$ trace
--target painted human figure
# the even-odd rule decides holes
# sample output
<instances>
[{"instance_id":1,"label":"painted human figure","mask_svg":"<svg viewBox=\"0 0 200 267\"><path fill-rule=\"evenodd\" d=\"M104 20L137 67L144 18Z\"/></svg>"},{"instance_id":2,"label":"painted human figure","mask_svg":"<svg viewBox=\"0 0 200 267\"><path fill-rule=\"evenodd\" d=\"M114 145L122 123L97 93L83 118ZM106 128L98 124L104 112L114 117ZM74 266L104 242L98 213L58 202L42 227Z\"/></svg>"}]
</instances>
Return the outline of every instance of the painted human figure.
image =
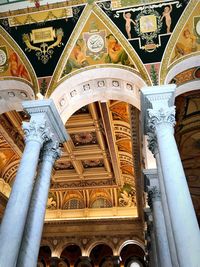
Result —
<instances>
[{"instance_id":1,"label":"painted human figure","mask_svg":"<svg viewBox=\"0 0 200 267\"><path fill-rule=\"evenodd\" d=\"M164 12L163 12L161 20L163 20L164 16L165 17L165 21L167 28L167 33L171 33L170 29L171 25L171 15L170 15L172 11L172 5L168 6L167 5L164 9Z\"/></svg>"},{"instance_id":2,"label":"painted human figure","mask_svg":"<svg viewBox=\"0 0 200 267\"><path fill-rule=\"evenodd\" d=\"M126 13L124 11L123 16L126 21L125 27L128 37L128 39L131 39L131 24L132 22L135 26L136 24L136 22L135 21L131 19L131 14L130 12Z\"/></svg>"}]
</instances>

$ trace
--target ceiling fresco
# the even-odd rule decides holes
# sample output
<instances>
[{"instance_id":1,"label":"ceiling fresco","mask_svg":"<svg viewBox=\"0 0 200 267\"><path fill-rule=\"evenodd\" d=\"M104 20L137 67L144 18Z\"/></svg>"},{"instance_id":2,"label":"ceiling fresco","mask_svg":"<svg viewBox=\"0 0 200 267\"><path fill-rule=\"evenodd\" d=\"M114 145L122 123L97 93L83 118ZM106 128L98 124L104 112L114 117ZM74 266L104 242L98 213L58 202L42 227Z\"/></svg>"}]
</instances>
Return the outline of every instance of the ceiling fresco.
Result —
<instances>
[{"instance_id":1,"label":"ceiling fresco","mask_svg":"<svg viewBox=\"0 0 200 267\"><path fill-rule=\"evenodd\" d=\"M24 52L31 63L36 73L37 77L51 76L62 53L64 47L69 39L75 25L83 10L83 6L65 8L58 10L46 11L38 13L34 13L6 18L1 20L1 24L4 29L8 32Z\"/></svg>"},{"instance_id":2,"label":"ceiling fresco","mask_svg":"<svg viewBox=\"0 0 200 267\"><path fill-rule=\"evenodd\" d=\"M183 57L196 52L200 51L200 16L199 12L200 8L200 3L198 3L198 4L188 19L181 32L178 38L170 58L170 64Z\"/></svg>"},{"instance_id":3,"label":"ceiling fresco","mask_svg":"<svg viewBox=\"0 0 200 267\"><path fill-rule=\"evenodd\" d=\"M120 43L113 34L99 18L93 13L89 17L87 22L84 27L80 35L77 40L75 45L68 59L63 71L61 77L63 77L71 72L76 69L80 69L80 68L98 64L104 64L108 63L113 64L120 64L128 66L135 69L134 62L130 58Z\"/></svg>"},{"instance_id":4,"label":"ceiling fresco","mask_svg":"<svg viewBox=\"0 0 200 267\"><path fill-rule=\"evenodd\" d=\"M160 62L162 58L163 53L171 34L177 23L187 4L187 1L169 1L165 2L161 1L152 1L151 5L150 1L146 1L144 6L144 1L130 1L126 2L128 6L127 8L124 8L123 1L113 1L112 3L109 1L97 3L106 14L120 30L123 34L128 40L132 46L136 51L144 64L156 62ZM118 5L113 3L119 2L119 9ZM131 2L136 3L131 5Z\"/></svg>"}]
</instances>

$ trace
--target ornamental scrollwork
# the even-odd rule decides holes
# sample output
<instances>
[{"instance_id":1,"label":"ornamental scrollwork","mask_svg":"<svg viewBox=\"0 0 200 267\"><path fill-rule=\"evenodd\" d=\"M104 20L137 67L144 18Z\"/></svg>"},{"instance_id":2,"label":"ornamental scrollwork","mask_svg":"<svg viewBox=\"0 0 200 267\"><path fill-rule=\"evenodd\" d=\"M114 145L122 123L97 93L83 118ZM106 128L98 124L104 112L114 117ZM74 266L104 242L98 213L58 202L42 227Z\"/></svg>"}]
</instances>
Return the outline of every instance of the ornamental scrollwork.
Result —
<instances>
[{"instance_id":1,"label":"ornamental scrollwork","mask_svg":"<svg viewBox=\"0 0 200 267\"><path fill-rule=\"evenodd\" d=\"M41 143L41 145L45 142L49 141L53 136L53 133L51 132L49 126L48 128L45 121L41 122L40 123L33 120L29 122L23 122L22 127L23 130L25 135L25 140L26 144L28 141L36 141L40 143Z\"/></svg>"},{"instance_id":2,"label":"ornamental scrollwork","mask_svg":"<svg viewBox=\"0 0 200 267\"><path fill-rule=\"evenodd\" d=\"M170 106L172 107L165 108L161 108L158 110L153 109L149 109L147 110L149 119L148 122L148 126L150 130L155 130L156 126L162 123L167 123L171 125L173 128L175 125L175 106Z\"/></svg>"}]
</instances>

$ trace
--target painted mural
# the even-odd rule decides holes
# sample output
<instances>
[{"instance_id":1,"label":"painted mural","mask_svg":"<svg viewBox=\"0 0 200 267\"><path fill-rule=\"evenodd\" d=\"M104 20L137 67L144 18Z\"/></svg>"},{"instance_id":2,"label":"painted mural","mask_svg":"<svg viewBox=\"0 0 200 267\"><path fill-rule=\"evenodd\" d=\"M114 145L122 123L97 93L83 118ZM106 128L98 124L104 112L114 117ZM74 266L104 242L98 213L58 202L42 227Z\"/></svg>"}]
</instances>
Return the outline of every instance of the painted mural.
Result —
<instances>
[{"instance_id":1,"label":"painted mural","mask_svg":"<svg viewBox=\"0 0 200 267\"><path fill-rule=\"evenodd\" d=\"M65 66L61 78L72 72L78 69L93 65L100 64L107 64L105 63L114 64L119 64L127 66L134 68L134 64L125 50L121 44L110 30L108 30L104 23L93 13L92 13L89 18L73 48Z\"/></svg>"},{"instance_id":2,"label":"painted mural","mask_svg":"<svg viewBox=\"0 0 200 267\"><path fill-rule=\"evenodd\" d=\"M22 49L26 55L33 67L38 78L39 77L48 77L52 75L57 63L66 44L85 6L64 7L51 9L50 6L47 5L45 10L38 12L32 12L32 10L27 7L26 13L15 16L10 13L8 18L4 18L0 20L0 23L5 30L6 30Z\"/></svg>"},{"instance_id":3,"label":"painted mural","mask_svg":"<svg viewBox=\"0 0 200 267\"><path fill-rule=\"evenodd\" d=\"M161 61L164 50L169 39L181 15L188 3L188 1L152 1L154 0L145 1L137 0L139 1L127 0L129 1L121 0L113 0L111 1L99 2L98 5L121 31L138 54L143 62L146 64Z\"/></svg>"},{"instance_id":4,"label":"painted mural","mask_svg":"<svg viewBox=\"0 0 200 267\"><path fill-rule=\"evenodd\" d=\"M2 37L4 36L0 36L0 78L3 77L9 76L16 77L24 79L28 81L31 81L30 76L28 72L26 67L25 67L18 54L16 51L15 52L9 43Z\"/></svg>"},{"instance_id":5,"label":"painted mural","mask_svg":"<svg viewBox=\"0 0 200 267\"><path fill-rule=\"evenodd\" d=\"M200 51L200 3L199 3L192 14L191 15L183 28L176 43L174 48L170 59L170 63L172 63L181 58L195 52Z\"/></svg>"}]
</instances>

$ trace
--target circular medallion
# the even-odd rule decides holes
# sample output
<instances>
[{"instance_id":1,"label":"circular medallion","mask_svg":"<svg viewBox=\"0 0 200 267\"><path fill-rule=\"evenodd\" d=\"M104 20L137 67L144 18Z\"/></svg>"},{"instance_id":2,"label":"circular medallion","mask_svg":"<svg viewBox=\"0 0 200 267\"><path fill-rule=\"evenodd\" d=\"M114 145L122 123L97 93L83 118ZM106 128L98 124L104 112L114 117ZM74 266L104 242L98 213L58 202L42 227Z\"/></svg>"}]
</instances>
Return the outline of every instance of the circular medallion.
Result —
<instances>
[{"instance_id":1,"label":"circular medallion","mask_svg":"<svg viewBox=\"0 0 200 267\"><path fill-rule=\"evenodd\" d=\"M98 53L99 52L103 49L104 45L104 41L102 37L103 36L101 36L98 34L94 34L92 35L88 38L87 45L89 50L94 53Z\"/></svg>"},{"instance_id":2,"label":"circular medallion","mask_svg":"<svg viewBox=\"0 0 200 267\"><path fill-rule=\"evenodd\" d=\"M199 20L196 25L196 31L199 36L200 34L200 20Z\"/></svg>"},{"instance_id":3,"label":"circular medallion","mask_svg":"<svg viewBox=\"0 0 200 267\"><path fill-rule=\"evenodd\" d=\"M2 49L0 49L0 66L2 66L6 63L7 57L5 51Z\"/></svg>"}]
</instances>

